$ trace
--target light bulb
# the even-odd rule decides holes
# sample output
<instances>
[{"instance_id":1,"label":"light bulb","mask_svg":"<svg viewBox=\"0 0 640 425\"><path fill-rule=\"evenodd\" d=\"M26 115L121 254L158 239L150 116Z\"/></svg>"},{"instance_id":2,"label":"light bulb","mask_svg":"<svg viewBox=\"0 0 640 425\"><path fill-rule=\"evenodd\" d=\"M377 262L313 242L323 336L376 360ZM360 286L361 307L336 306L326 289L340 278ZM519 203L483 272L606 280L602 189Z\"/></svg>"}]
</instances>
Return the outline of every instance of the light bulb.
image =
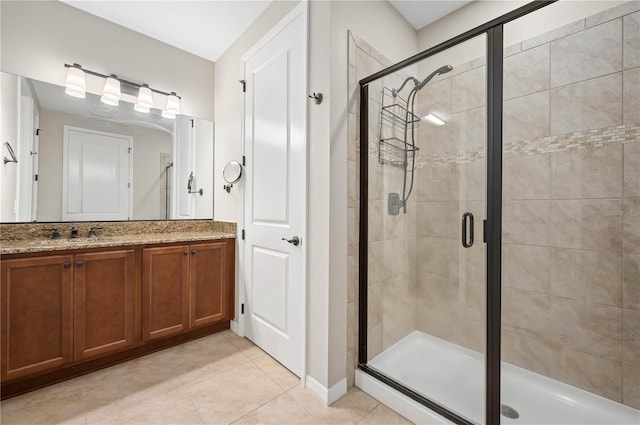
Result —
<instances>
[{"instance_id":1,"label":"light bulb","mask_svg":"<svg viewBox=\"0 0 640 425\"><path fill-rule=\"evenodd\" d=\"M71 96L79 98L86 98L86 81L84 72L79 65L75 64L73 66L68 68L68 72L65 81L65 87L66 85L65 93Z\"/></svg>"},{"instance_id":2,"label":"light bulb","mask_svg":"<svg viewBox=\"0 0 640 425\"><path fill-rule=\"evenodd\" d=\"M165 111L167 114L171 114L175 116L175 115L180 114L181 109L180 106L180 100L174 91L167 97L167 102L166 104Z\"/></svg>"},{"instance_id":3,"label":"light bulb","mask_svg":"<svg viewBox=\"0 0 640 425\"><path fill-rule=\"evenodd\" d=\"M103 90L103 94L100 100L107 105L116 106L119 104L120 96L121 98L120 82L117 77L113 76L107 78Z\"/></svg>"},{"instance_id":4,"label":"light bulb","mask_svg":"<svg viewBox=\"0 0 640 425\"><path fill-rule=\"evenodd\" d=\"M148 113L153 106L153 100L152 93L150 89L147 85L143 85L143 86L139 88L139 92L136 104L134 108L139 112Z\"/></svg>"}]
</instances>

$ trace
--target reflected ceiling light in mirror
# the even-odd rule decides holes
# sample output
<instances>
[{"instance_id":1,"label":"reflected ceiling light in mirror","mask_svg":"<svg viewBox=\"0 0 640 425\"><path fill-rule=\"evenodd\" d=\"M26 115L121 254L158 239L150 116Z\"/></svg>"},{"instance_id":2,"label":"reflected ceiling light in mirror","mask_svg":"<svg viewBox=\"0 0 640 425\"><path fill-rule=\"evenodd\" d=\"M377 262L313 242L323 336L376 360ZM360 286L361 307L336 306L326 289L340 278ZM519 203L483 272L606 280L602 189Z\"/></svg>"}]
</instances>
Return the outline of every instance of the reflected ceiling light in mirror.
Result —
<instances>
[{"instance_id":1,"label":"reflected ceiling light in mirror","mask_svg":"<svg viewBox=\"0 0 640 425\"><path fill-rule=\"evenodd\" d=\"M104 86L101 101L106 104L112 106L118 106L121 95L120 81L118 80L116 75L112 74L111 76L107 78Z\"/></svg>"},{"instance_id":2,"label":"reflected ceiling light in mirror","mask_svg":"<svg viewBox=\"0 0 640 425\"><path fill-rule=\"evenodd\" d=\"M153 101L152 92L148 85L143 84L139 89L138 97L134 109L139 112L148 113L153 106Z\"/></svg>"},{"instance_id":3,"label":"reflected ceiling light in mirror","mask_svg":"<svg viewBox=\"0 0 640 425\"><path fill-rule=\"evenodd\" d=\"M422 118L436 126L440 126L445 125L445 122L441 119L433 114L430 113Z\"/></svg>"},{"instance_id":4,"label":"reflected ceiling light in mirror","mask_svg":"<svg viewBox=\"0 0 640 425\"><path fill-rule=\"evenodd\" d=\"M71 96L78 98L85 98L86 94L86 83L85 74L80 65L74 63L73 65L69 65L67 75L65 81L65 93Z\"/></svg>"}]
</instances>

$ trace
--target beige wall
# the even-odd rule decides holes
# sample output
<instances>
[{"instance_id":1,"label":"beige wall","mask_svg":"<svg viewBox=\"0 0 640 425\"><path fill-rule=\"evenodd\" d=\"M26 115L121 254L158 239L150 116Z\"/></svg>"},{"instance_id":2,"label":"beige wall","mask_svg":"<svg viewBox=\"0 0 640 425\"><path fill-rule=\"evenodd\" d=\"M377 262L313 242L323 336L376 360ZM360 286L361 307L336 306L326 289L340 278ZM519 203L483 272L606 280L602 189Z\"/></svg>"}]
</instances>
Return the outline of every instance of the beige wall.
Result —
<instances>
[{"instance_id":1,"label":"beige wall","mask_svg":"<svg viewBox=\"0 0 640 425\"><path fill-rule=\"evenodd\" d=\"M133 219L164 219L163 201L161 189L164 183L164 175L160 168L160 153L172 153L172 135L163 131L86 118L51 110L41 109L40 124L41 129L39 154L39 173L38 222L62 221L62 182L63 126L65 125L101 131L133 137Z\"/></svg>"},{"instance_id":2,"label":"beige wall","mask_svg":"<svg viewBox=\"0 0 640 425\"><path fill-rule=\"evenodd\" d=\"M143 82L161 90L177 92L182 98L182 113L213 121L214 111L214 63L82 11L57 1L1 1L1 65L3 71L63 86L66 73L65 63L79 63L86 68L106 74L113 73L133 81ZM95 93L101 91L104 81L94 77L87 77L88 90ZM167 100L159 96L156 104L162 104Z\"/></svg>"}]
</instances>

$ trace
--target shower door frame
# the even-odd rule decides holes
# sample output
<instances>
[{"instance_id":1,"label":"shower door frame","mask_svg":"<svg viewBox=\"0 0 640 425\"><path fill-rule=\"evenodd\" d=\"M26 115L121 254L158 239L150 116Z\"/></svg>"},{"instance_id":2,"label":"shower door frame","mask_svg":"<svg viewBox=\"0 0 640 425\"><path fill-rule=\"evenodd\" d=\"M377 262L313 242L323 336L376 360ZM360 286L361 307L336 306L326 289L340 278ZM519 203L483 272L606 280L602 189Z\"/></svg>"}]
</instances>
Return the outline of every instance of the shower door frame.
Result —
<instances>
[{"instance_id":1,"label":"shower door frame","mask_svg":"<svg viewBox=\"0 0 640 425\"><path fill-rule=\"evenodd\" d=\"M485 424L500 424L501 354L501 271L502 203L502 163L503 79L503 25L558 1L546 1L534 1L426 50L360 80L360 160L359 289L358 368L456 424L473 425L471 421L403 385L399 382L367 366L368 240L368 134L369 108L368 85L372 82L478 36L486 34L487 42L486 56L487 60L487 111L486 216L483 239L486 244L486 334L485 361Z\"/></svg>"}]
</instances>

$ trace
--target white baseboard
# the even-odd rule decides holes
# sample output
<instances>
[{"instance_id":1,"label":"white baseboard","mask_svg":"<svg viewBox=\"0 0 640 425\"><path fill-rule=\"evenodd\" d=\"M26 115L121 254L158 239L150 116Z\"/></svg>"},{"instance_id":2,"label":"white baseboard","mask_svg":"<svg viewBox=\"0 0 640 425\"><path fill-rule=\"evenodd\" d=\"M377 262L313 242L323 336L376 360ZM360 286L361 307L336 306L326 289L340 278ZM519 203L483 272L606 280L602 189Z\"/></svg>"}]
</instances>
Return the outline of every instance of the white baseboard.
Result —
<instances>
[{"instance_id":1,"label":"white baseboard","mask_svg":"<svg viewBox=\"0 0 640 425\"><path fill-rule=\"evenodd\" d=\"M347 382L346 377L328 389L312 377L307 375L305 381L306 388L315 395L327 405L330 405L342 397L347 391Z\"/></svg>"},{"instance_id":2,"label":"white baseboard","mask_svg":"<svg viewBox=\"0 0 640 425\"><path fill-rule=\"evenodd\" d=\"M230 329L235 333L240 336L244 336L242 335L240 335L240 327L238 322L231 320L230 323Z\"/></svg>"}]
</instances>

